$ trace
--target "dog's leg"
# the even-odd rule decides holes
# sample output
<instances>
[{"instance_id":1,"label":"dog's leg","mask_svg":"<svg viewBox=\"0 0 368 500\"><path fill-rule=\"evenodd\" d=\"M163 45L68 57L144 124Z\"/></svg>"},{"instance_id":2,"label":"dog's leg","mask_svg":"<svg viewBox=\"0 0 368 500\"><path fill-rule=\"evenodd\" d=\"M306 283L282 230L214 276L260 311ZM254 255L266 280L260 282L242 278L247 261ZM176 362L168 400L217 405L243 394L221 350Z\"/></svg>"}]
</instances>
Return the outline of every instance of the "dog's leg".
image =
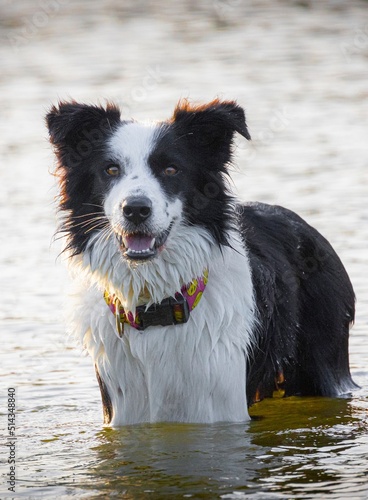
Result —
<instances>
[{"instance_id":1,"label":"dog's leg","mask_svg":"<svg viewBox=\"0 0 368 500\"><path fill-rule=\"evenodd\" d=\"M113 411L112 404L107 388L105 384L101 378L98 371L97 365L95 365L95 368L97 380L100 388L102 399L103 410L104 420L104 424L108 424L111 422L113 415Z\"/></svg>"}]
</instances>

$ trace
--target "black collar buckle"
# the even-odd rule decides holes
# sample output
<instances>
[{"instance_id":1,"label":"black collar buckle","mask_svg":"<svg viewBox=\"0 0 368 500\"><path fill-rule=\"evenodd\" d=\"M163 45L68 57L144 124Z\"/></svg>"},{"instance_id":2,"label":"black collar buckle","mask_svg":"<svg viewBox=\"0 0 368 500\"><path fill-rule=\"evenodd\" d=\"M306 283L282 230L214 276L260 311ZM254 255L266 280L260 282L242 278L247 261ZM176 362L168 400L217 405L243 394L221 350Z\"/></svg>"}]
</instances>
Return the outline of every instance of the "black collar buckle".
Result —
<instances>
[{"instance_id":1,"label":"black collar buckle","mask_svg":"<svg viewBox=\"0 0 368 500\"><path fill-rule=\"evenodd\" d=\"M143 305L136 307L136 321L138 330L142 331L151 326L165 326L186 323L188 320L190 315L190 311L188 303L184 296L179 293L177 293L175 297L170 297L165 299L159 304L153 304L148 309Z\"/></svg>"}]
</instances>

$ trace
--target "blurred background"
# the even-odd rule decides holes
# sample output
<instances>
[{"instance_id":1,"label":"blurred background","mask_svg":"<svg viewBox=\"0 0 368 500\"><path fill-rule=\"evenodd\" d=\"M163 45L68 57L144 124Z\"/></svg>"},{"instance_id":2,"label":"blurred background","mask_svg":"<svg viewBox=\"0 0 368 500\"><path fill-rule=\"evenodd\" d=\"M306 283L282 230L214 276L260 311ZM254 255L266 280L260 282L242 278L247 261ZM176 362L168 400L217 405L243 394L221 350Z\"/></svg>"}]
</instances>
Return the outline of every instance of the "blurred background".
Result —
<instances>
[{"instance_id":1,"label":"blurred background","mask_svg":"<svg viewBox=\"0 0 368 500\"><path fill-rule=\"evenodd\" d=\"M356 324L351 337L352 374L364 388L355 405L367 409L368 359L368 250L368 1L362 0L176 0L171 1L119 0L0 0L0 219L2 238L0 246L2 371L3 388L16 385L19 396L19 419L26 437L18 450L24 467L22 478L34 487L36 468L43 478L61 483L62 472L82 461L75 449L65 460L65 444L78 442L78 425L87 422L96 431L101 424L99 395L90 360L83 358L66 337L62 312L68 282L61 258L57 259L61 247L59 242L51 243L56 224L54 198L56 191L52 174L54 163L43 118L50 106L61 98L103 104L108 100L119 104L124 118L162 120L170 117L180 97L203 103L217 97L237 100L246 110L252 143L237 137L237 152L232 184L240 199L276 203L295 210L330 239L349 271L358 299ZM61 457L57 466L50 467L50 455ZM39 449L39 459L34 458L35 449ZM35 466L25 473L33 459ZM88 435L93 443L95 433Z\"/></svg>"}]
</instances>

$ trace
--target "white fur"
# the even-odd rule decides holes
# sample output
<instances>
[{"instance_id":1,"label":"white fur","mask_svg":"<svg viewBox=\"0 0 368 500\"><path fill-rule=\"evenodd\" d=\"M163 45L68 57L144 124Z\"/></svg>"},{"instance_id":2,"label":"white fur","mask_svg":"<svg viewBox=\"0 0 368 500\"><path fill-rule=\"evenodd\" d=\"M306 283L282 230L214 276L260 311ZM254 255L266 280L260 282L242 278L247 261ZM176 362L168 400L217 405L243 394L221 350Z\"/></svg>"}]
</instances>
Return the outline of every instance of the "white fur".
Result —
<instances>
[{"instance_id":1,"label":"white fur","mask_svg":"<svg viewBox=\"0 0 368 500\"><path fill-rule=\"evenodd\" d=\"M227 247L222 253L215 247L205 256L209 270L209 281L200 303L192 313L187 324L167 327L152 327L141 333L127 325L122 338L117 335L114 315L108 310L98 283L84 289L78 296L78 302L73 304L74 318L73 328L95 363L111 397L113 408L113 426L143 422L170 421L197 422L244 421L248 418L245 383L246 379L246 358L251 346L254 327L254 306L251 279L248 259L238 242L232 241L239 253ZM125 277L137 286L144 282L143 275L152 277L157 272L157 282L162 281L161 269L166 270L162 263L153 266L154 270L144 273L144 266L139 266L134 270L125 265ZM163 296L172 295L172 286L167 282L167 291L162 291ZM178 274L186 274L186 269L179 269ZM176 290L181 289L178 282Z\"/></svg>"},{"instance_id":2,"label":"white fur","mask_svg":"<svg viewBox=\"0 0 368 500\"><path fill-rule=\"evenodd\" d=\"M249 260L236 232L230 235L231 247L219 248L205 229L186 225L182 218L180 200L169 201L146 164L157 130L153 127L132 124L123 125L111 142L111 147L124 165L123 178L116 183L105 199L105 210L112 225L120 224L120 205L125 197L138 191L150 197L153 203L153 224L160 231L166 228L174 217L175 223L164 248L154 260L141 263L131 263L122 256L114 233L98 233L90 241L84 255L72 257L73 267L84 280L73 304L72 329L91 356L106 387L113 406L112 426L145 422L170 421L192 422L243 421L248 419L246 392L246 360L251 347L255 325L255 308ZM114 315L110 312L102 296L105 288L118 295L124 306L133 311L144 295L146 303L160 302L166 297L172 296L185 284L200 276L205 268L209 268L209 281L202 298L186 324L163 327L151 327L141 333L126 324L122 339L117 334ZM169 202L168 216L164 209Z\"/></svg>"},{"instance_id":3,"label":"white fur","mask_svg":"<svg viewBox=\"0 0 368 500\"><path fill-rule=\"evenodd\" d=\"M121 207L121 202L131 196L147 196L154 202L152 215L150 219L152 230L157 233L164 231L173 219L181 214L182 204L179 199L171 201L166 198L158 181L154 176L148 165L148 157L155 143L156 138L160 131L160 127L149 123L145 124L133 122L121 125L115 133L109 143L111 154L123 167L122 177L120 181L115 184L106 198L104 206L106 215L110 218L112 226L119 230L122 216Z\"/></svg>"}]
</instances>

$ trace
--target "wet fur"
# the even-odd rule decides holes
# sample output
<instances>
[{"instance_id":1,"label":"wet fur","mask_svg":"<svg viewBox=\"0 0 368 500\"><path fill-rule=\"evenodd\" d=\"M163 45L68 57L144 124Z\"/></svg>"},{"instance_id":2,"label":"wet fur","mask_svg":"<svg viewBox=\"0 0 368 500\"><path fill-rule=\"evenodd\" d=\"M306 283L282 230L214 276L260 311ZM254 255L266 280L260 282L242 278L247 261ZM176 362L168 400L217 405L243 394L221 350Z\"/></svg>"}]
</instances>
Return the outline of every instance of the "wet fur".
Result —
<instances>
[{"instance_id":1,"label":"wet fur","mask_svg":"<svg viewBox=\"0 0 368 500\"><path fill-rule=\"evenodd\" d=\"M286 394L336 396L355 388L348 368L348 330L354 319L354 292L342 263L328 242L297 215L283 208L258 203L238 204L229 191L226 179L235 132L250 140L243 109L234 102L216 100L200 107L180 102L171 119L153 125L120 120L120 112L114 104L103 107L62 101L47 114L47 123L58 162L56 171L60 181L61 232L66 234L66 247L72 267L80 282L71 313L71 327L93 359L101 391L106 423L117 425L158 421L211 422L220 421L246 421L249 417L247 407L255 401L271 396L275 389L282 389ZM116 330L115 319L102 298L105 289L117 295L125 307L132 310L143 300L145 304L159 303L202 274L204 268L209 268L209 282L201 300L187 324L162 327L152 327L141 333L127 325L121 339ZM152 214L138 229L146 234L159 235L170 229L168 240L153 259L137 262L127 259L118 243L117 234L135 230L122 216L121 207L125 200L140 195L152 200ZM119 178L111 179L105 173L110 164L119 166ZM170 178L163 173L170 164L178 167L178 174Z\"/></svg>"}]
</instances>

